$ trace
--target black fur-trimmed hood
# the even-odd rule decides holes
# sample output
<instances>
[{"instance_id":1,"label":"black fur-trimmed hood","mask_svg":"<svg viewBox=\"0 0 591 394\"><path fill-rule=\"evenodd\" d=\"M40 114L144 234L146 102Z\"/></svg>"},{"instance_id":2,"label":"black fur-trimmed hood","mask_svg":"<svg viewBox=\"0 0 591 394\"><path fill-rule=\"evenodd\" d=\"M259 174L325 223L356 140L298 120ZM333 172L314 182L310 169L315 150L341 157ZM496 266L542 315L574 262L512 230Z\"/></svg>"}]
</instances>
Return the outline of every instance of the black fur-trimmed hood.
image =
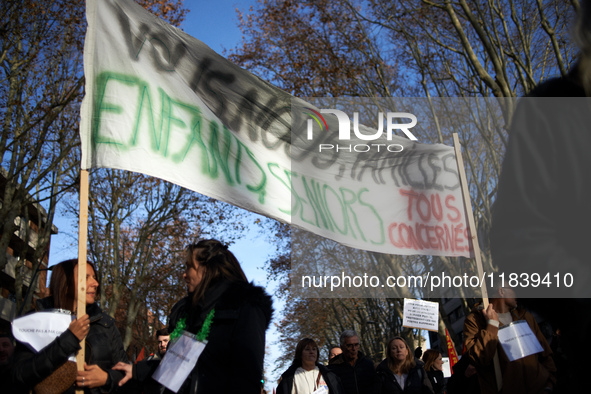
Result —
<instances>
[{"instance_id":1,"label":"black fur-trimmed hood","mask_svg":"<svg viewBox=\"0 0 591 394\"><path fill-rule=\"evenodd\" d=\"M254 283L242 282L230 282L223 285L227 287L217 300L214 301L217 316L230 314L244 306L249 305L258 308L263 312L266 322L266 328L269 327L273 314L272 299L262 287L254 285ZM180 317L188 313L190 314L192 309L194 309L191 305L191 295L180 300L172 309L169 320L169 331L174 330L176 323ZM200 317L199 321L202 321L205 317L207 309L198 311ZM211 300L206 300L206 304L213 301Z\"/></svg>"},{"instance_id":2,"label":"black fur-trimmed hood","mask_svg":"<svg viewBox=\"0 0 591 394\"><path fill-rule=\"evenodd\" d=\"M271 297L260 287L248 282L237 282L223 281L210 286L201 300L196 305L192 303L192 293L182 299L172 308L168 321L171 334L178 334L180 329L201 337L205 336L207 343L194 369L179 391L179 394L201 394L217 392L224 393L251 393L260 392L265 350L265 333L270 323L273 312ZM211 325L204 325L210 315L213 319Z\"/></svg>"},{"instance_id":3,"label":"black fur-trimmed hood","mask_svg":"<svg viewBox=\"0 0 591 394\"><path fill-rule=\"evenodd\" d=\"M252 283L242 282L233 282L220 298L216 305L216 310L237 309L244 305L248 304L260 308L265 315L267 326L268 327L272 318L273 310L271 296L266 293L265 289Z\"/></svg>"}]
</instances>

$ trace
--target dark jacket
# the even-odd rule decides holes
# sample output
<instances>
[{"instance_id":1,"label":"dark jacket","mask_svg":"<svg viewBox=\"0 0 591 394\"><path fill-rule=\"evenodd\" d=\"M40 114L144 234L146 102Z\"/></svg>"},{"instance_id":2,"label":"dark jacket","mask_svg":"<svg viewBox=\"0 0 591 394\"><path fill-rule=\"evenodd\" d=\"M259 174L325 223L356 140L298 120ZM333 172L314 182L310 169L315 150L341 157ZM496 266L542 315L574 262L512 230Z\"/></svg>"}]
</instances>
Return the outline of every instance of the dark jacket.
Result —
<instances>
[{"instance_id":1,"label":"dark jacket","mask_svg":"<svg viewBox=\"0 0 591 394\"><path fill-rule=\"evenodd\" d=\"M99 388L85 389L85 393L115 392L118 386L118 382L125 376L122 372L109 369L119 361L128 362L128 358L124 350L121 337L113 318L103 312L96 304L87 305L87 313L90 318L90 330L86 337L85 362L90 365L97 365L108 374L107 384ZM80 348L80 341L70 330L66 330L50 344L38 353L34 353L29 347L17 341L15 352L13 375L16 382L23 390L28 391L48 376L59 366L66 362L69 356L77 352ZM48 297L37 302L38 310L53 309L53 297ZM75 390L73 386L67 393L74 393Z\"/></svg>"},{"instance_id":2,"label":"dark jacket","mask_svg":"<svg viewBox=\"0 0 591 394\"><path fill-rule=\"evenodd\" d=\"M430 370L426 372L432 387L435 394L444 394L446 389L446 381L443 372L435 369Z\"/></svg>"},{"instance_id":3,"label":"dark jacket","mask_svg":"<svg viewBox=\"0 0 591 394\"><path fill-rule=\"evenodd\" d=\"M336 375L325 366L320 364L317 364L321 374L325 381L327 385L329 390L329 394L340 394L344 393L340 380ZM295 373L299 365L291 365L281 376L281 380L277 388L277 394L291 394L293 386L294 378Z\"/></svg>"},{"instance_id":4,"label":"dark jacket","mask_svg":"<svg viewBox=\"0 0 591 394\"><path fill-rule=\"evenodd\" d=\"M565 77L548 81L535 88L528 97L520 100L512 120L508 144L498 185L497 198L494 207L490 240L493 260L508 279L510 273L538 273L543 279L546 273L563 275L567 272L573 276L572 286L565 286L563 282L542 286L523 285L519 290L519 298L547 296L543 289L551 289L550 296L554 298L569 297L588 297L591 293L588 284L590 270L587 246L590 233L588 223L591 216L589 169L591 165L589 150L591 146L591 115L584 91L577 79L576 70Z\"/></svg>"},{"instance_id":5,"label":"dark jacket","mask_svg":"<svg viewBox=\"0 0 591 394\"><path fill-rule=\"evenodd\" d=\"M18 393L17 387L13 381L12 370L13 362L11 357L6 365L0 365L0 380L2 387L2 394L14 394Z\"/></svg>"},{"instance_id":6,"label":"dark jacket","mask_svg":"<svg viewBox=\"0 0 591 394\"><path fill-rule=\"evenodd\" d=\"M466 376L466 372L470 365L471 365L475 368L471 362L470 358L467 356L462 356L454 366L452 375L448 380L446 389L448 394L480 394L480 388L477 375L475 371L470 376Z\"/></svg>"},{"instance_id":7,"label":"dark jacket","mask_svg":"<svg viewBox=\"0 0 591 394\"><path fill-rule=\"evenodd\" d=\"M139 361L132 365L132 377L121 389L121 391L127 394L162 394L169 391L157 381L151 378L152 375L160 364L161 360L160 358L156 359L148 359Z\"/></svg>"},{"instance_id":8,"label":"dark jacket","mask_svg":"<svg viewBox=\"0 0 591 394\"><path fill-rule=\"evenodd\" d=\"M330 360L328 368L340 378L342 385L345 394L370 394L375 392L375 370L373 362L361 352L358 353L358 358L354 366L347 362L342 353Z\"/></svg>"},{"instance_id":9,"label":"dark jacket","mask_svg":"<svg viewBox=\"0 0 591 394\"><path fill-rule=\"evenodd\" d=\"M506 275L511 272L539 273L543 279L548 272L553 279L556 273L561 278L568 274L572 275L574 286L568 287L555 281L546 286L518 288L520 303L549 321L555 330L560 329L561 347L565 357L558 372L558 383L564 392L585 392L589 390L587 374L588 355L581 348L581 343L587 343L591 329L591 314L582 312L591 308L589 279L591 275L588 249L589 235L591 180L588 173L591 166L591 113L583 86L580 72L584 66L579 64L566 76L546 81L532 91L529 95L538 99L523 99L514 115L494 208L490 241L493 261ZM565 297L582 297L569 299Z\"/></svg>"},{"instance_id":10,"label":"dark jacket","mask_svg":"<svg viewBox=\"0 0 591 394\"><path fill-rule=\"evenodd\" d=\"M181 318L186 317L186 330L194 334L199 332L208 313L215 307L215 312L206 346L197 363L196 367L178 392L203 394L212 393L223 393L260 394L262 385L263 371L263 362L265 351L265 334L272 317L272 299L262 288L246 282L221 282L211 288L197 306L192 306L190 296L184 298L174 306L169 317L169 332L173 332Z\"/></svg>"},{"instance_id":11,"label":"dark jacket","mask_svg":"<svg viewBox=\"0 0 591 394\"><path fill-rule=\"evenodd\" d=\"M434 394L428 377L422 366L420 364L416 364L408 373L404 389L399 385L393 373L388 366L388 362L386 358L377 366L377 394Z\"/></svg>"}]
</instances>

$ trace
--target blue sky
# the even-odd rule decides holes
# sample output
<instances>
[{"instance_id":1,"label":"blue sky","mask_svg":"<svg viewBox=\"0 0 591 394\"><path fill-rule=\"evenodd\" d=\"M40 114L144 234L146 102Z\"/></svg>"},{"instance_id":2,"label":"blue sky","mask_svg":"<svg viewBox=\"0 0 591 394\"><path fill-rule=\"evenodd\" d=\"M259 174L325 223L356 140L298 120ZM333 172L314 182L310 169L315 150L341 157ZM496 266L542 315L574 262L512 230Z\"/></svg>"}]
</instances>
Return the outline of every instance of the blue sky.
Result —
<instances>
[{"instance_id":1,"label":"blue sky","mask_svg":"<svg viewBox=\"0 0 591 394\"><path fill-rule=\"evenodd\" d=\"M238 18L236 9L246 12L251 6L255 4L255 0L245 0L241 1L233 0L218 0L214 1L194 0L185 0L184 4L189 11L185 21L181 27L186 32L190 35L202 41L220 54L225 50L229 50L237 46L241 39L241 34L238 24Z\"/></svg>"}]
</instances>

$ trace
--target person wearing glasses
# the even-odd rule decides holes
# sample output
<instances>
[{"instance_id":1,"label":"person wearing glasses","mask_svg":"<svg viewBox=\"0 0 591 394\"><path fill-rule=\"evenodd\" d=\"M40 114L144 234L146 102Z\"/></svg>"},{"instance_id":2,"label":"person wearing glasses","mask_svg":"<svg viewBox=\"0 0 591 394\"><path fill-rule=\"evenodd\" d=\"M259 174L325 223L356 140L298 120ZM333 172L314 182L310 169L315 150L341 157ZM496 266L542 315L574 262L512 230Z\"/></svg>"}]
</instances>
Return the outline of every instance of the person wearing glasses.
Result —
<instances>
[{"instance_id":1,"label":"person wearing glasses","mask_svg":"<svg viewBox=\"0 0 591 394\"><path fill-rule=\"evenodd\" d=\"M333 358L329 362L329 369L337 375L341 380L344 394L359 394L374 393L374 389L376 373L372 360L363 354L360 350L360 344L359 335L354 330L345 330L340 337L340 346L343 352Z\"/></svg>"}]
</instances>

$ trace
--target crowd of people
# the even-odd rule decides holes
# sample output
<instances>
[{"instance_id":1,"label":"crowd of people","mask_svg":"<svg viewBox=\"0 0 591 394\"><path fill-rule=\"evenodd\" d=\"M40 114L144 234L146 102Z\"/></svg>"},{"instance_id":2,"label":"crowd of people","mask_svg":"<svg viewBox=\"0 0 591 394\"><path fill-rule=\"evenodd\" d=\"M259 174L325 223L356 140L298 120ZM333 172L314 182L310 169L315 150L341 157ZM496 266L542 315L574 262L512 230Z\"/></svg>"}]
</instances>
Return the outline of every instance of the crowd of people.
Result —
<instances>
[{"instance_id":1,"label":"crowd of people","mask_svg":"<svg viewBox=\"0 0 591 394\"><path fill-rule=\"evenodd\" d=\"M9 335L0 335L0 371L6 393L51 392L73 393L77 389L89 393L114 392L161 394L169 391L160 382L152 378L168 350L170 341L188 333L193 340L207 344L187 376L180 377L178 393L261 393L263 389L263 361L265 350L265 334L272 316L272 301L263 289L248 282L237 260L224 244L216 240L205 240L187 247L184 276L188 294L173 307L168 320L168 328L157 331L158 353L134 364L129 362L113 318L104 313L96 303L100 290L95 267L88 262L85 289L86 313L72 320L68 328L40 351L34 351L28 344L16 341ZM339 345L328 348L328 366L320 363L320 348L314 339L304 338L297 343L292 364L281 376L276 388L278 394L306 394L491 393L499 392L497 376L501 378L503 393L533 394L554 391L557 381L551 350L532 315L517 306L515 295L511 288L497 288L487 309L474 310L466 319L464 326L464 355L454 369L455 375L448 379L444 377L442 353L431 348L423 353L418 349L413 352L407 341L401 336L394 337L385 344L385 359L377 364L361 351L360 337L353 329L342 332ZM75 259L54 265L49 287L52 296L37 301L37 311L61 310L76 315L78 298L76 282L79 262ZM531 327L544 351L510 362L501 350L498 334L499 328L516 320L524 320ZM80 343L84 338L86 347L84 371L77 371L75 363L68 360L81 349ZM494 356L500 358L500 368L497 372L493 367Z\"/></svg>"},{"instance_id":2,"label":"crowd of people","mask_svg":"<svg viewBox=\"0 0 591 394\"><path fill-rule=\"evenodd\" d=\"M385 347L386 358L377 364L360 351L360 337L355 331L347 330L341 334L339 348L329 347L327 367L319 363L319 349L315 341L309 338L302 339L296 347L293 363L280 378L277 393L306 394L333 393L342 394L463 394L502 393L537 394L557 392L562 393L572 392L559 389L557 382L557 372L549 345L532 315L518 306L514 291L507 287L499 287L492 290L491 301L487 308L475 308L465 320L463 332L465 352L458 362L454 365L451 377L444 376L442 352L432 348L422 353L420 346L413 352L407 341L399 336L390 339ZM515 321L526 322L543 351L521 356L511 361L503 349L498 328L507 327ZM495 358L499 359L498 370L495 366Z\"/></svg>"},{"instance_id":3,"label":"crowd of people","mask_svg":"<svg viewBox=\"0 0 591 394\"><path fill-rule=\"evenodd\" d=\"M423 362L415 359L406 341L400 337L393 338L387 345L387 357L376 367L373 361L363 354L360 350L359 334L352 330L345 330L340 337L340 346L334 346L329 349L329 364L325 366L319 363L320 353L318 345L313 339L305 338L298 342L292 364L282 375L278 383L277 394L318 394L322 393L347 394L374 393L378 394L411 393L434 393L430 377L425 371ZM429 368L438 369L443 374L441 367L443 363L434 365L431 361ZM445 381L441 379L441 391L435 391L443 394Z\"/></svg>"},{"instance_id":4,"label":"crowd of people","mask_svg":"<svg viewBox=\"0 0 591 394\"><path fill-rule=\"evenodd\" d=\"M84 296L77 293L78 259L66 260L53 267L49 288L51 296L37 301L37 311L60 310L75 316L67 329L40 351L34 351L28 344L17 341L8 333L0 334L0 375L3 393L72 393L78 389L88 393L120 392L139 393L166 393L166 388L152 377L169 349L169 343L184 335L206 344L195 364L181 380L178 394L231 393L258 394L263 391L263 360L265 352L265 334L273 313L271 297L262 288L249 283L235 256L218 240L204 240L187 247L184 277L189 294L174 306L168 319L168 329L157 332L158 354L135 364L130 364L114 319L100 309L96 302L100 290L95 267L88 262ZM360 337L354 330L341 333L339 346L328 348L328 365L320 364L320 349L315 339L305 338L297 343L292 364L282 375L277 384L277 394L320 394L479 393L528 394L577 392L585 383L585 353L578 348L591 329L590 299L529 300L527 305L562 330L565 359L562 370L556 366L552 350L531 313L518 306L515 294L510 287L493 288L490 305L483 309L475 309L465 320L463 334L463 354L449 379L444 377L442 355L439 350L429 349L419 358L402 336L396 336L385 343L385 358L377 364L360 350ZM591 165L590 156L585 148L591 146L591 135L588 131L589 103L579 100L580 107L566 102L559 109L553 102L537 101L519 106L516 112L501 176L493 220L491 247L495 263L505 272L552 272L566 267L584 278L590 277L586 245L591 205L587 201L591 188L587 171ZM583 16L580 28L581 59L569 74L543 84L530 93L530 97L589 97L591 90L591 3L585 0L581 5ZM517 321L526 322L542 350L511 361L504 351L499 338L499 329ZM85 368L80 372L71 358L81 349L82 340L85 345ZM86 300L86 313L77 315L77 303L80 296ZM575 289L562 295L573 298ZM587 286L587 281L579 281L579 289Z\"/></svg>"},{"instance_id":5,"label":"crowd of people","mask_svg":"<svg viewBox=\"0 0 591 394\"><path fill-rule=\"evenodd\" d=\"M174 306L167 321L169 330L157 331L158 355L132 365L129 361L114 319L102 311L96 303L100 290L95 267L88 262L85 289L86 314L77 315L78 291L77 283L78 259L67 260L53 266L49 289L51 296L37 301L37 311L61 310L75 316L68 328L39 352L8 334L0 334L0 377L4 383L2 393L49 393L83 391L87 393L119 392L164 394L166 387L152 378L167 351L168 342L188 333L192 340L206 343L195 365L183 379L177 393L261 393L263 384L263 360L265 352L265 334L273 313L271 297L262 288L249 283L236 257L218 240L204 240L187 247L184 277L189 294ZM514 290L508 287L493 288L490 305L486 308L474 310L465 320L463 334L463 355L453 370L454 374L448 379L443 376L441 352L428 349L420 360L403 337L394 337L385 344L385 358L377 364L360 350L360 336L353 330L343 331L339 345L328 348L328 366L320 364L320 348L315 340L305 337L296 346L293 363L282 375L277 386L277 394L316 394L481 393L526 394L574 392L585 383L583 353L578 351L578 342L586 339L591 325L588 312L589 299L549 300L529 300L525 303L563 332L562 358L555 362L552 350L531 313L518 306ZM493 225L492 252L500 267L509 272L521 263L532 267L544 260L546 269L556 269L565 260L584 275L587 265L583 239L579 239L580 253L576 256L565 256L557 252L578 250L558 243L570 240L567 236L539 247L537 243L514 245L525 234L539 234L539 219L553 229L546 234L563 234L563 226L571 226L570 222L555 222L543 216L544 208L558 206L566 208L570 205L551 202L539 207L525 197L533 195L524 179L529 179L532 171L547 177L530 186L536 189L541 183L568 190L584 182L575 179L573 184L557 187L564 179L556 176L551 167L546 175L529 165L528 154L536 153L520 139L544 141L532 135L540 130L525 127L531 123L522 113L532 110L522 106L517 110L503 171ZM506 356L499 338L499 329L518 321L526 322L542 350L512 361ZM548 96L588 96L588 68L579 63L569 75L542 85L531 95ZM83 339L85 343L85 364L81 372L70 358L80 350ZM577 210L588 209L587 193L578 193ZM521 208L517 208L511 196L515 190L522 190ZM573 127L563 132L578 130L585 134L573 137L581 140L589 137L584 127ZM583 8L591 20L591 5L586 1ZM522 217L519 228L514 225L516 217ZM571 218L574 214L566 212L559 217ZM591 65L590 54L582 60ZM555 198L549 191L543 196ZM567 148L563 156L570 154Z\"/></svg>"}]
</instances>

